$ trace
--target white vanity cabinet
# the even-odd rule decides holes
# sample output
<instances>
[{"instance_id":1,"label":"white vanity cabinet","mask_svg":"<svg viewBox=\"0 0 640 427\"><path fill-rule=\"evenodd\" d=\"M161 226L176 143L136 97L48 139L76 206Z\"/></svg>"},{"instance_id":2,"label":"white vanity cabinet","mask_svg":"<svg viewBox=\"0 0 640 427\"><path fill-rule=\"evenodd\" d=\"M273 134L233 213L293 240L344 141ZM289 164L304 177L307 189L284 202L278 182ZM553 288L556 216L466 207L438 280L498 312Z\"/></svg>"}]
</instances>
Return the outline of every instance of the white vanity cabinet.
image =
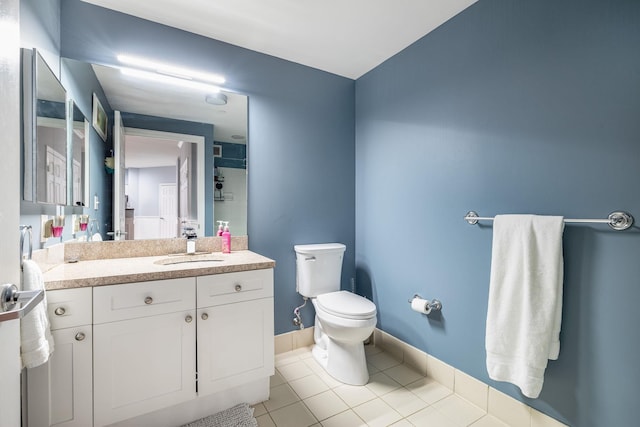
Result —
<instances>
[{"instance_id":1,"label":"white vanity cabinet","mask_svg":"<svg viewBox=\"0 0 640 427\"><path fill-rule=\"evenodd\" d=\"M185 278L98 287L94 288L94 362L93 366L94 382L94 426L103 426L194 399L196 395L196 363L195 278Z\"/></svg>"},{"instance_id":2,"label":"white vanity cabinet","mask_svg":"<svg viewBox=\"0 0 640 427\"><path fill-rule=\"evenodd\" d=\"M273 269L264 269L245 272L197 277L197 294L198 394L202 396L221 391L273 375L274 371L274 338L273 293Z\"/></svg>"},{"instance_id":3,"label":"white vanity cabinet","mask_svg":"<svg viewBox=\"0 0 640 427\"><path fill-rule=\"evenodd\" d=\"M142 425L169 427L181 425L243 402L256 403L269 398L269 379L274 370L273 268L239 272L80 288L47 292L56 350L46 367L28 371L28 427L97 427L115 424L121 427L138 427Z\"/></svg>"},{"instance_id":4,"label":"white vanity cabinet","mask_svg":"<svg viewBox=\"0 0 640 427\"><path fill-rule=\"evenodd\" d=\"M48 363L27 371L27 426L32 427L84 427L91 426L93 418L92 403L92 316L91 308L92 294L91 287L74 289L50 291L46 293L51 330L54 341L54 351Z\"/></svg>"}]
</instances>

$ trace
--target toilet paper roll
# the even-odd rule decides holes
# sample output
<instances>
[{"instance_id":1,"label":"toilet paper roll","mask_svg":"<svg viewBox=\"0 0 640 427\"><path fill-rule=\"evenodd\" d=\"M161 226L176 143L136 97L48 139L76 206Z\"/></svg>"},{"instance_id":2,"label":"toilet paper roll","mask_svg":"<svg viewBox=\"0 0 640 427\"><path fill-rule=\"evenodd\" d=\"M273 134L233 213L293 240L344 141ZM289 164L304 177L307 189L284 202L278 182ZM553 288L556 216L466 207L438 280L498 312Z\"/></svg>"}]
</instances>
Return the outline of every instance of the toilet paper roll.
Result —
<instances>
[{"instance_id":1,"label":"toilet paper roll","mask_svg":"<svg viewBox=\"0 0 640 427\"><path fill-rule=\"evenodd\" d=\"M428 300L419 298L414 298L411 302L411 309L417 312L419 312L425 314L429 314L431 311L430 305Z\"/></svg>"}]
</instances>

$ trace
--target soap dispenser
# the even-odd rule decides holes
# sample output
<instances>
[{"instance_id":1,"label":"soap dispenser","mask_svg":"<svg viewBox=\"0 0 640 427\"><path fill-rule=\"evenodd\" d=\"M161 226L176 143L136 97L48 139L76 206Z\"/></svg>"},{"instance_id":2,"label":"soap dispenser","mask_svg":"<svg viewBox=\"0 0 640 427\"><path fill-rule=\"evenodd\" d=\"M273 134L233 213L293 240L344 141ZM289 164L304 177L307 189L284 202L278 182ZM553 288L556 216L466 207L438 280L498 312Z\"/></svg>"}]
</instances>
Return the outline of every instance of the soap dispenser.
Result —
<instances>
[{"instance_id":1,"label":"soap dispenser","mask_svg":"<svg viewBox=\"0 0 640 427\"><path fill-rule=\"evenodd\" d=\"M230 253L231 251L231 234L229 230L228 221L226 221L225 224L224 230L222 234L222 252L225 253Z\"/></svg>"},{"instance_id":2,"label":"soap dispenser","mask_svg":"<svg viewBox=\"0 0 640 427\"><path fill-rule=\"evenodd\" d=\"M223 225L223 221L219 221L221 220L217 221L219 224L218 230L217 232L217 236L222 236L224 229Z\"/></svg>"}]
</instances>

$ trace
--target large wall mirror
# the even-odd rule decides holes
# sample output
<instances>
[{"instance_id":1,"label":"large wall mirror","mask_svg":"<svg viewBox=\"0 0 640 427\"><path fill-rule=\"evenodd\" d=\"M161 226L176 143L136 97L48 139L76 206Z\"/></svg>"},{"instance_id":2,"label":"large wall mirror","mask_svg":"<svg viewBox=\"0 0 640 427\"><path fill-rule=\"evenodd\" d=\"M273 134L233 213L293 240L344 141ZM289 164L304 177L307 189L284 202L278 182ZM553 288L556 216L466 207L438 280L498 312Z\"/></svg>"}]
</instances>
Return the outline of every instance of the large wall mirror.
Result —
<instances>
[{"instance_id":1,"label":"large wall mirror","mask_svg":"<svg viewBox=\"0 0 640 427\"><path fill-rule=\"evenodd\" d=\"M33 202L62 205L67 205L68 166L67 103L65 89L41 56L37 51L24 49L23 55L24 142L24 199Z\"/></svg>"},{"instance_id":2,"label":"large wall mirror","mask_svg":"<svg viewBox=\"0 0 640 427\"><path fill-rule=\"evenodd\" d=\"M232 235L247 235L247 161L246 157L248 100L245 95L223 91L218 94L208 94L125 74L119 68L93 64L92 69L112 110L120 112L122 131L125 173L122 188L125 210L125 239L142 239L179 237L184 225L195 225L199 236L215 236L217 220L229 221ZM69 68L78 61L62 58Z\"/></svg>"}]
</instances>

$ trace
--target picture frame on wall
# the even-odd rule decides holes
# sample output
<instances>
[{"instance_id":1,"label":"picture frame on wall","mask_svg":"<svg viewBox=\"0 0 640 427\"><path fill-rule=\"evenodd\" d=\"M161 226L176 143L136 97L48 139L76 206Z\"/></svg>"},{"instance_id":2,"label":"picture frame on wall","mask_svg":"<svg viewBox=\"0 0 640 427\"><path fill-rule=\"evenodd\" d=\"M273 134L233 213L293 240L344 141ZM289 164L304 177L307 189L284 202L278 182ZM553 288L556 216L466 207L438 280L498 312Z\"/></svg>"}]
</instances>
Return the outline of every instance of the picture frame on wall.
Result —
<instances>
[{"instance_id":1,"label":"picture frame on wall","mask_svg":"<svg viewBox=\"0 0 640 427\"><path fill-rule=\"evenodd\" d=\"M213 151L214 157L222 157L222 146L220 145L214 145L213 147Z\"/></svg>"},{"instance_id":2,"label":"picture frame on wall","mask_svg":"<svg viewBox=\"0 0 640 427\"><path fill-rule=\"evenodd\" d=\"M108 122L108 118L104 109L101 104L99 99L95 93L93 93L92 121L92 126L96 131L103 141L106 141L107 136Z\"/></svg>"}]
</instances>

